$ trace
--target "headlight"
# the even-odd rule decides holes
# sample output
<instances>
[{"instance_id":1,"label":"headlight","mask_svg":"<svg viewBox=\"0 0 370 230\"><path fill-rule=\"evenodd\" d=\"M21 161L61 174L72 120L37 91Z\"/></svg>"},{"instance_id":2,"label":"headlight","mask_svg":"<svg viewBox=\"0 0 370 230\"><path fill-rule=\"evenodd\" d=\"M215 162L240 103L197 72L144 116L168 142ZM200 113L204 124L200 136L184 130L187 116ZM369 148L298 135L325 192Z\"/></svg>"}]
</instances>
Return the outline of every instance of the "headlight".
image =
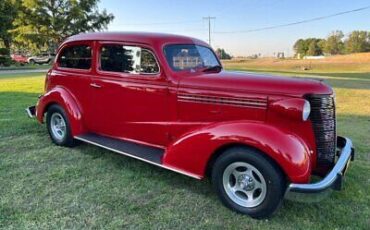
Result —
<instances>
[{"instance_id":1,"label":"headlight","mask_svg":"<svg viewBox=\"0 0 370 230\"><path fill-rule=\"evenodd\" d=\"M299 121L305 121L307 120L309 116L311 111L311 107L309 101L306 100L301 98L288 98L290 99L285 99L281 100L271 103L271 109L282 116L292 118Z\"/></svg>"},{"instance_id":2,"label":"headlight","mask_svg":"<svg viewBox=\"0 0 370 230\"><path fill-rule=\"evenodd\" d=\"M306 99L303 107L302 116L303 121L306 121L308 118L310 114L311 110L310 104Z\"/></svg>"}]
</instances>

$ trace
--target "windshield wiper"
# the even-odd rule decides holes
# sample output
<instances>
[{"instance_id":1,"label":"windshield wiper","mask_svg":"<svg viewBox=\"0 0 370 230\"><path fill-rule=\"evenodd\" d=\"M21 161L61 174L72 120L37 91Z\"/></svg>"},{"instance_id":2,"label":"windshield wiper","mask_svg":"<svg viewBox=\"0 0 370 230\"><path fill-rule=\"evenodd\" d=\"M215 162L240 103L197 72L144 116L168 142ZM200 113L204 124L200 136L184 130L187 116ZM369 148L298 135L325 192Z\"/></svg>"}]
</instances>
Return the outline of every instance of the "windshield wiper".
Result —
<instances>
[{"instance_id":1,"label":"windshield wiper","mask_svg":"<svg viewBox=\"0 0 370 230\"><path fill-rule=\"evenodd\" d=\"M214 65L216 66L211 66L204 69L203 72L213 72L211 71L220 72L222 70L222 66L220 65Z\"/></svg>"}]
</instances>

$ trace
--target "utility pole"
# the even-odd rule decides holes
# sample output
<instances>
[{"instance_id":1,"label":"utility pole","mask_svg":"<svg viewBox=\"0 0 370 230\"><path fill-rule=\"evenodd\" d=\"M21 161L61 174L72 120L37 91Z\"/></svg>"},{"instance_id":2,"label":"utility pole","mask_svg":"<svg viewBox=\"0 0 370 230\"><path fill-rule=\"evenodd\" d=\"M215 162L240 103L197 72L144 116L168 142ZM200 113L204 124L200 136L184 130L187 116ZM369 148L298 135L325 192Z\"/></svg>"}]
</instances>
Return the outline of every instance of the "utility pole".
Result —
<instances>
[{"instance_id":1,"label":"utility pole","mask_svg":"<svg viewBox=\"0 0 370 230\"><path fill-rule=\"evenodd\" d=\"M209 42L210 47L211 45L211 20L217 19L216 18L216 17L207 16L209 17L203 17L203 20L208 20L208 34L209 40L208 38Z\"/></svg>"}]
</instances>

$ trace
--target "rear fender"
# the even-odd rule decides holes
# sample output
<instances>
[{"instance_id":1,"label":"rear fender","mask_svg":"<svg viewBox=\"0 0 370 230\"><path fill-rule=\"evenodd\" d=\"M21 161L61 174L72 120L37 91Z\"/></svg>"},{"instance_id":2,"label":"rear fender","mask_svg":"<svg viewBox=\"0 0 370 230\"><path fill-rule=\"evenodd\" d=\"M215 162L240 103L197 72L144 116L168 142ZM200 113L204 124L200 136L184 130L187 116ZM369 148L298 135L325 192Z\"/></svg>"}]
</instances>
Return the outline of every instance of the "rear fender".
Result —
<instances>
[{"instance_id":1,"label":"rear fender","mask_svg":"<svg viewBox=\"0 0 370 230\"><path fill-rule=\"evenodd\" d=\"M291 182L299 183L308 182L311 172L311 168L308 148L301 139L294 135L283 131L273 126L267 124L239 121L237 122L225 122L210 125L186 134L169 146L162 160L165 165L192 173L202 177L205 175L208 162L216 151L224 146L236 144L249 146L259 150L267 155L277 163Z\"/></svg>"},{"instance_id":2,"label":"rear fender","mask_svg":"<svg viewBox=\"0 0 370 230\"><path fill-rule=\"evenodd\" d=\"M75 136L84 132L85 130L83 126L82 117L82 113L81 108L73 95L69 91L62 87L55 87L47 93L40 97L36 107L36 116L39 122L43 123L44 119L44 115L47 111L48 107L53 104L57 104L64 108L67 114L71 127L72 131L72 135Z\"/></svg>"}]
</instances>

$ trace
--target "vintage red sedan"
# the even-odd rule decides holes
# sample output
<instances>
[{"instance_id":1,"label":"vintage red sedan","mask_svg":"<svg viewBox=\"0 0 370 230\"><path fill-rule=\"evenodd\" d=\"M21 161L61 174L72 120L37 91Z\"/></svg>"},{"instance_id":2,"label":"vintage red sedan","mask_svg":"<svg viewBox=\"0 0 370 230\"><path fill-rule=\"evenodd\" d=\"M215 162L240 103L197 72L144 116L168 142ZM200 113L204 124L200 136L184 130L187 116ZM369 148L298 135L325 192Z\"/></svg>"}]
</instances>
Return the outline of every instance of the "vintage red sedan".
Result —
<instances>
[{"instance_id":1,"label":"vintage red sedan","mask_svg":"<svg viewBox=\"0 0 370 230\"><path fill-rule=\"evenodd\" d=\"M57 145L74 146L79 140L198 179L210 177L214 187L222 202L229 208L256 218L266 218L275 211L287 193L316 193L332 188L339 190L348 164L355 157L351 140L336 134L335 100L332 88L321 81L306 79L290 78L224 71L220 62L212 49L203 41L183 36L152 33L89 33L69 37L60 46L55 60L45 79L45 93L40 96L37 105L26 109L29 116L36 116L39 122L45 122L52 141ZM320 175L322 180L310 183L311 175Z\"/></svg>"}]
</instances>

